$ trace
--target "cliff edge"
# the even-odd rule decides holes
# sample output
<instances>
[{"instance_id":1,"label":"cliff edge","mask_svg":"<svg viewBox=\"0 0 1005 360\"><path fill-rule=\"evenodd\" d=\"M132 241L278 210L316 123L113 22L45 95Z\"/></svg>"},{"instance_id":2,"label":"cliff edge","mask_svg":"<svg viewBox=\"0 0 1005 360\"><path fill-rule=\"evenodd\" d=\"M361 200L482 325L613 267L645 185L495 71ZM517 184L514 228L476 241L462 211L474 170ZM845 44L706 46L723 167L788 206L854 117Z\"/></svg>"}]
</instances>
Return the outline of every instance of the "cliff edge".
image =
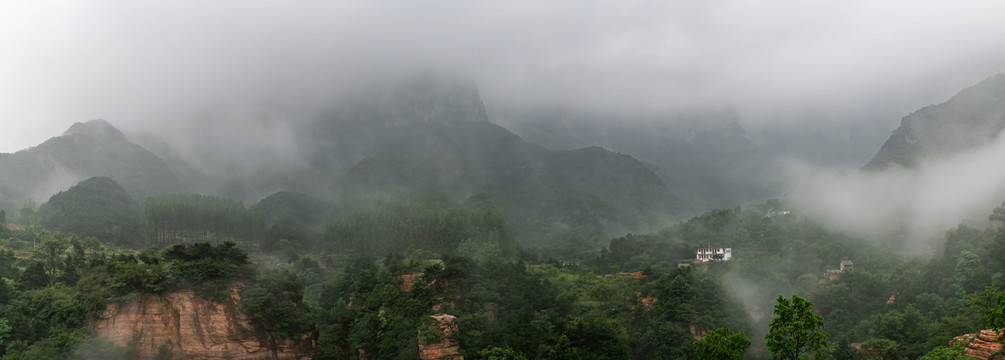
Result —
<instances>
[{"instance_id":1,"label":"cliff edge","mask_svg":"<svg viewBox=\"0 0 1005 360\"><path fill-rule=\"evenodd\" d=\"M265 332L256 330L251 321L239 308L240 298L237 289L231 288L229 299L221 304L197 297L192 291L186 290L160 295L144 295L130 302L109 304L101 317L91 322L91 328L98 336L106 338L119 346L131 348L140 359L160 358L181 359L224 359L247 360L270 359L300 359L308 357L303 345L292 342L278 342L270 339Z\"/></svg>"}]
</instances>

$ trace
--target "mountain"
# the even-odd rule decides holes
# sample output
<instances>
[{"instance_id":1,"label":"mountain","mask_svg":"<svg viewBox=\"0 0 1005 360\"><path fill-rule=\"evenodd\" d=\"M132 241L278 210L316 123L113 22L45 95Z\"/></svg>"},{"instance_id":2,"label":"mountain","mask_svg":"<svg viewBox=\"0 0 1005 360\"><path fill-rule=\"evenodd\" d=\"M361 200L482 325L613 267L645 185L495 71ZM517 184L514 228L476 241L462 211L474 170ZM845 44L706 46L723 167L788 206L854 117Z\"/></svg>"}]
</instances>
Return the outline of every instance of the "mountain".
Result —
<instances>
[{"instance_id":1,"label":"mountain","mask_svg":"<svg viewBox=\"0 0 1005 360\"><path fill-rule=\"evenodd\" d=\"M132 196L138 199L146 195L169 192L183 192L186 188L185 181L174 173L165 161L142 147L131 142L118 130L104 120L93 120L85 123L76 123L60 136L52 138L37 146L11 154L0 154L0 207L12 213L21 207L25 200L43 200L55 193L93 176L105 176L116 181Z\"/></svg>"},{"instance_id":2,"label":"mountain","mask_svg":"<svg viewBox=\"0 0 1005 360\"><path fill-rule=\"evenodd\" d=\"M474 206L502 208L510 220L523 226L547 231L551 227L590 227L578 229L585 233L609 233L612 228L636 230L645 225L651 225L662 216L679 215L688 210L687 205L674 197L659 177L634 158L596 147L562 151L548 150L527 142L498 125L482 122L458 122L454 123L416 124L386 131L379 141L394 145L380 148L374 156L366 158L347 171L345 190L355 194L404 189L448 194L457 201L467 202Z\"/></svg>"},{"instance_id":3,"label":"mountain","mask_svg":"<svg viewBox=\"0 0 1005 360\"><path fill-rule=\"evenodd\" d=\"M660 176L674 193L679 194L698 210L729 207L777 196L777 180L772 175L772 165L758 147L746 137L734 111L729 109L694 110L653 116L615 116L607 117L555 109L531 111L512 115L506 124L524 139L551 149L572 149L587 146L599 146L632 156L642 161Z\"/></svg>"},{"instance_id":4,"label":"mountain","mask_svg":"<svg viewBox=\"0 0 1005 360\"><path fill-rule=\"evenodd\" d=\"M550 150L526 141L506 129L490 122L474 83L433 77L421 77L389 89L368 92L334 106L311 124L305 137L313 143L312 171L333 182L331 187L341 194L354 195L401 190L442 193L472 206L496 207L505 211L508 218L524 227L548 232L560 228L589 233L583 226L608 229L594 233L607 233L614 228L636 230L667 216L679 216L691 210L687 203L676 196L655 173L633 157L596 147L562 150Z\"/></svg>"},{"instance_id":5,"label":"mountain","mask_svg":"<svg viewBox=\"0 0 1005 360\"><path fill-rule=\"evenodd\" d=\"M443 193L455 202L472 207L499 208L518 229L514 235L577 234L587 237L612 235L625 231L649 230L669 218L679 218L695 211L691 201L680 194L681 187L654 172L653 167L627 154L614 152L588 143L563 149L548 149L525 140L490 121L476 85L468 80L427 75L378 89L365 90L339 100L314 119L291 122L301 158L288 161L257 161L253 172L235 173L226 167L208 169L202 176L166 144L147 138L169 161L132 142L102 119L72 125L67 132L36 147L13 154L0 155L0 192L9 211L17 210L25 198L44 199L91 176L104 176L118 183L134 199L161 193L206 192L216 188L219 195L240 201L283 191L299 192L301 196L327 202L342 196L355 196L398 191ZM681 135L688 140L709 136L703 131ZM284 216L267 214L278 219Z\"/></svg>"},{"instance_id":6,"label":"mountain","mask_svg":"<svg viewBox=\"0 0 1005 360\"><path fill-rule=\"evenodd\" d=\"M878 152L863 168L867 170L880 170L886 168L900 166L910 168L916 166L922 159L937 158L980 147L989 143L997 137L1005 126L1005 75L997 74L971 87L961 91L944 103L925 107L903 118L900 125L891 135Z\"/></svg>"},{"instance_id":7,"label":"mountain","mask_svg":"<svg viewBox=\"0 0 1005 360\"><path fill-rule=\"evenodd\" d=\"M488 122L488 117L477 87L472 81L461 79L452 79L428 74L385 87L360 91L331 105L316 119L299 131L308 149L311 170L326 178L339 178L350 167L373 154L381 148L394 145L379 142L386 132L405 126L444 123L459 121Z\"/></svg>"}]
</instances>

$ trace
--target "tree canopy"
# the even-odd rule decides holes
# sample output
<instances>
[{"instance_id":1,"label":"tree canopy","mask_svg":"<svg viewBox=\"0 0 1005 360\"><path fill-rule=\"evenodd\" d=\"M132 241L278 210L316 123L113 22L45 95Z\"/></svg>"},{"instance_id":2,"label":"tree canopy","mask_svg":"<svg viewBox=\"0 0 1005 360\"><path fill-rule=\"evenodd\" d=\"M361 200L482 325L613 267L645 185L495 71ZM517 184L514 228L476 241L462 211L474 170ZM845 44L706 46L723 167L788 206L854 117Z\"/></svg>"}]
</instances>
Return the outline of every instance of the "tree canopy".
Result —
<instances>
[{"instance_id":1,"label":"tree canopy","mask_svg":"<svg viewBox=\"0 0 1005 360\"><path fill-rule=\"evenodd\" d=\"M816 355L821 358L825 349L829 349L828 334L821 330L824 324L822 317L813 313L813 303L799 296L794 294L790 300L780 295L777 299L778 304L774 308L775 318L771 321L769 332L765 335L766 345L771 353L773 359L781 359L792 360L801 359L803 354L811 353Z\"/></svg>"},{"instance_id":2,"label":"tree canopy","mask_svg":"<svg viewBox=\"0 0 1005 360\"><path fill-rule=\"evenodd\" d=\"M139 245L141 238L139 213L141 208L116 181L106 177L93 177L79 183L67 190L54 195L37 210L40 224L48 229L85 236L91 236L120 245L134 247Z\"/></svg>"},{"instance_id":3,"label":"tree canopy","mask_svg":"<svg viewBox=\"0 0 1005 360\"><path fill-rule=\"evenodd\" d=\"M744 353L751 343L744 333L735 333L727 327L721 327L706 334L699 340L695 342L695 353L700 360L740 360L744 359Z\"/></svg>"}]
</instances>

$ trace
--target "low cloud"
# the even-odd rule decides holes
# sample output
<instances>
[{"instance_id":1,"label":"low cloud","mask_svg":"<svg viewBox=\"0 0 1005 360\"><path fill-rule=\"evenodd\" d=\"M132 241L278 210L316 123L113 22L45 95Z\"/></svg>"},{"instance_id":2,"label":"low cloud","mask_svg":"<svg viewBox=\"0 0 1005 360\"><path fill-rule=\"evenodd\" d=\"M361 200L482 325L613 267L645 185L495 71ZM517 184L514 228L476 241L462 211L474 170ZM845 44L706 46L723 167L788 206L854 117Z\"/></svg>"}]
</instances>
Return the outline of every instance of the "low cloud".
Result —
<instances>
[{"instance_id":1,"label":"low cloud","mask_svg":"<svg viewBox=\"0 0 1005 360\"><path fill-rule=\"evenodd\" d=\"M987 225L990 212L1005 201L1005 167L997 166L1005 156L1005 137L999 136L997 140L985 146L939 159L922 162L915 169L893 168L882 171L839 170L815 168L804 163L791 162L787 168L788 178L792 188L789 199L795 206L828 225L832 230L845 232L876 241L902 241L906 252L931 253L940 243L946 231L961 223L966 223L982 228Z\"/></svg>"},{"instance_id":2,"label":"low cloud","mask_svg":"<svg viewBox=\"0 0 1005 360\"><path fill-rule=\"evenodd\" d=\"M232 108L268 112L280 109L311 109L325 106L328 100L363 83L392 79L425 71L453 71L477 80L489 106L560 106L591 111L658 111L682 107L736 107L745 128L773 122L894 121L904 114L934 102L1005 67L1005 35L1000 1L930 3L853 1L843 3L770 1L636 2L582 1L534 2L350 1L232 2L176 1L168 3L124 1L88 3L51 0L0 4L0 125L0 151L14 151L40 142L76 122L102 117L128 132L150 130L169 133L201 120L198 114L226 112Z\"/></svg>"}]
</instances>

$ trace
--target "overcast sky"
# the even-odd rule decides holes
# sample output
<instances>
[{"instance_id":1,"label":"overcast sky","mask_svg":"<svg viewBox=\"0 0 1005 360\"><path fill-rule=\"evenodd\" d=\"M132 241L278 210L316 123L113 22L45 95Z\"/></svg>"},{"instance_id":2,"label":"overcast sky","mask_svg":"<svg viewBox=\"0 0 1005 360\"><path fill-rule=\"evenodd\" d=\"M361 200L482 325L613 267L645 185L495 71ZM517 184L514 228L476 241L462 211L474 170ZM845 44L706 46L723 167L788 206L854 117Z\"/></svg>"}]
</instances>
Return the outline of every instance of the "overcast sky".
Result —
<instances>
[{"instance_id":1,"label":"overcast sky","mask_svg":"<svg viewBox=\"0 0 1005 360\"><path fill-rule=\"evenodd\" d=\"M420 71L451 71L476 79L489 105L551 105L621 111L642 111L695 106L736 106L745 127L771 122L848 121L887 121L894 125L910 111L939 101L1005 68L1005 1L988 1L638 1L238 1L0 1L0 152L11 152L37 144L64 131L73 122L102 118L127 131L175 130L185 123L219 114L311 108L351 85L373 77L391 78Z\"/></svg>"}]
</instances>

